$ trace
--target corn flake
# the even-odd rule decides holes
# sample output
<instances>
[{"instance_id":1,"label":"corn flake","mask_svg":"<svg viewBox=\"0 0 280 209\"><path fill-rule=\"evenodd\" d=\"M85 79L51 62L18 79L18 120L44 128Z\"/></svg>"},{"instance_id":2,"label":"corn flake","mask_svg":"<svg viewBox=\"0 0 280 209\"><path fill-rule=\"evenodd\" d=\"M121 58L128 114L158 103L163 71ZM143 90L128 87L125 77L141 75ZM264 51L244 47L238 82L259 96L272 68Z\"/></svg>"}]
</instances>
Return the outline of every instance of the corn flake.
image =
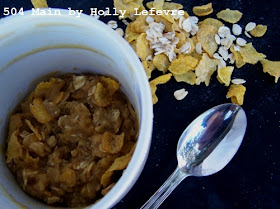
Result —
<instances>
[{"instance_id":1,"label":"corn flake","mask_svg":"<svg viewBox=\"0 0 280 209\"><path fill-rule=\"evenodd\" d=\"M146 7L149 9L153 8L153 1L148 2L146 3Z\"/></svg>"},{"instance_id":2,"label":"corn flake","mask_svg":"<svg viewBox=\"0 0 280 209\"><path fill-rule=\"evenodd\" d=\"M31 0L31 2L34 8L48 8L49 7L46 0Z\"/></svg>"},{"instance_id":3,"label":"corn flake","mask_svg":"<svg viewBox=\"0 0 280 209\"><path fill-rule=\"evenodd\" d=\"M119 88L120 84L116 81L110 78L102 76L101 78L101 82L104 87L107 88L109 95L112 96L118 89L119 91Z\"/></svg>"},{"instance_id":4,"label":"corn flake","mask_svg":"<svg viewBox=\"0 0 280 209\"><path fill-rule=\"evenodd\" d=\"M155 93L157 89L157 86L155 85L150 84L151 94L152 92L152 98L153 104L156 104L158 102L158 98Z\"/></svg>"},{"instance_id":5,"label":"corn flake","mask_svg":"<svg viewBox=\"0 0 280 209\"><path fill-rule=\"evenodd\" d=\"M218 18L230 23L237 23L241 18L243 14L237 10L233 10L227 9L225 10L223 10L217 13L217 18Z\"/></svg>"},{"instance_id":6,"label":"corn flake","mask_svg":"<svg viewBox=\"0 0 280 209\"><path fill-rule=\"evenodd\" d=\"M168 69L171 72L175 75L180 75L185 73L191 70L194 70L198 63L198 61L197 59L193 57L188 55L180 54L177 58L172 61L171 64Z\"/></svg>"},{"instance_id":7,"label":"corn flake","mask_svg":"<svg viewBox=\"0 0 280 209\"><path fill-rule=\"evenodd\" d=\"M176 46L178 48L179 48L184 44L186 43L186 38L188 37L184 36L186 35L181 32L175 32L175 36L179 39L179 41Z\"/></svg>"},{"instance_id":8,"label":"corn flake","mask_svg":"<svg viewBox=\"0 0 280 209\"><path fill-rule=\"evenodd\" d=\"M267 30L267 26L259 24L260 25L258 25L253 29L249 32L252 36L257 37L261 37L265 35L263 34L265 34Z\"/></svg>"},{"instance_id":9,"label":"corn flake","mask_svg":"<svg viewBox=\"0 0 280 209\"><path fill-rule=\"evenodd\" d=\"M179 10L183 9L183 5L178 3L170 2L165 2L163 6L163 9L166 10Z\"/></svg>"},{"instance_id":10,"label":"corn flake","mask_svg":"<svg viewBox=\"0 0 280 209\"><path fill-rule=\"evenodd\" d=\"M159 54L155 56L154 55L153 62L153 63L156 69L163 72L164 73L166 73L170 65L170 63L168 57L164 54L160 53L162 54Z\"/></svg>"},{"instance_id":11,"label":"corn flake","mask_svg":"<svg viewBox=\"0 0 280 209\"><path fill-rule=\"evenodd\" d=\"M39 132L38 129L35 128L30 121L26 119L25 121L28 126L40 141L43 139L43 138Z\"/></svg>"},{"instance_id":12,"label":"corn flake","mask_svg":"<svg viewBox=\"0 0 280 209\"><path fill-rule=\"evenodd\" d=\"M36 98L33 100L33 104L30 104L30 111L34 117L35 117L37 121L44 124L50 122L53 118L48 112L46 108L43 103L42 99L40 98Z\"/></svg>"},{"instance_id":13,"label":"corn flake","mask_svg":"<svg viewBox=\"0 0 280 209\"><path fill-rule=\"evenodd\" d=\"M124 17L119 16L119 18L125 18L130 17L131 14L134 14L136 8L137 9L143 8L143 4L142 6L143 0L114 0L114 7L118 10L116 11L122 10L126 11Z\"/></svg>"},{"instance_id":14,"label":"corn flake","mask_svg":"<svg viewBox=\"0 0 280 209\"><path fill-rule=\"evenodd\" d=\"M211 14L213 11L212 3L208 3L208 4L200 6L197 6L193 7L193 13L197 16L205 16Z\"/></svg>"},{"instance_id":15,"label":"corn flake","mask_svg":"<svg viewBox=\"0 0 280 209\"><path fill-rule=\"evenodd\" d=\"M136 53L136 40L135 40L131 42L130 45Z\"/></svg>"},{"instance_id":16,"label":"corn flake","mask_svg":"<svg viewBox=\"0 0 280 209\"><path fill-rule=\"evenodd\" d=\"M148 15L139 15L134 21L129 24L130 26L130 28L131 32L138 33L145 33L146 29L148 25L146 22L146 17L147 19Z\"/></svg>"},{"instance_id":17,"label":"corn flake","mask_svg":"<svg viewBox=\"0 0 280 209\"><path fill-rule=\"evenodd\" d=\"M157 10L163 10L164 0L154 0L153 3L153 8L155 8Z\"/></svg>"},{"instance_id":18,"label":"corn flake","mask_svg":"<svg viewBox=\"0 0 280 209\"><path fill-rule=\"evenodd\" d=\"M217 43L215 42L215 38L216 30L214 26L208 25L202 25L199 29L197 33L197 41L201 43L203 49L207 52L210 57L213 57L213 54L217 51L218 47Z\"/></svg>"},{"instance_id":19,"label":"corn flake","mask_svg":"<svg viewBox=\"0 0 280 209\"><path fill-rule=\"evenodd\" d=\"M103 135L102 140L101 147L104 151L112 154L120 152L124 144L124 132L119 135L116 135L109 132L105 132Z\"/></svg>"},{"instance_id":20,"label":"corn flake","mask_svg":"<svg viewBox=\"0 0 280 209\"><path fill-rule=\"evenodd\" d=\"M179 4L180 3L168 2L164 2L163 6L163 10L179 10L183 8L183 5ZM149 10L150 9L154 7L154 2L152 1L148 2L147 1L146 6Z\"/></svg>"},{"instance_id":21,"label":"corn flake","mask_svg":"<svg viewBox=\"0 0 280 209\"><path fill-rule=\"evenodd\" d=\"M178 82L185 82L191 85L194 85L196 81L196 75L194 71L189 71L185 73L180 75L174 75L175 80Z\"/></svg>"},{"instance_id":22,"label":"corn flake","mask_svg":"<svg viewBox=\"0 0 280 209\"><path fill-rule=\"evenodd\" d=\"M137 38L136 43L136 52L139 58L143 61L147 60L146 59L149 55L153 55L153 50L150 48L148 40L146 39L146 35L147 34L143 33Z\"/></svg>"},{"instance_id":23,"label":"corn flake","mask_svg":"<svg viewBox=\"0 0 280 209\"><path fill-rule=\"evenodd\" d=\"M56 83L56 79L52 78L51 80L46 82L42 82L37 85L35 89L34 96L35 97L41 97L45 96L45 95L52 86L53 85Z\"/></svg>"},{"instance_id":24,"label":"corn flake","mask_svg":"<svg viewBox=\"0 0 280 209\"><path fill-rule=\"evenodd\" d=\"M188 53L187 52L188 55L192 53L195 49L195 46L194 41L195 41L193 37L196 37L194 36L191 38L186 38L186 42L185 43L187 42L190 43L190 49Z\"/></svg>"},{"instance_id":25,"label":"corn flake","mask_svg":"<svg viewBox=\"0 0 280 209\"><path fill-rule=\"evenodd\" d=\"M13 132L19 129L23 126L22 117L22 115L20 114L14 114L10 116L9 123L9 130L8 137L9 139Z\"/></svg>"},{"instance_id":26,"label":"corn flake","mask_svg":"<svg viewBox=\"0 0 280 209\"><path fill-rule=\"evenodd\" d=\"M192 42L194 48L192 52L189 54L188 55L193 57L197 59L199 62L202 58L202 53L200 54L198 54L196 50L196 46L198 42L197 40L197 36L194 36L191 38Z\"/></svg>"},{"instance_id":27,"label":"corn flake","mask_svg":"<svg viewBox=\"0 0 280 209\"><path fill-rule=\"evenodd\" d=\"M23 156L23 152L22 147L18 139L19 130L13 132L8 142L7 153L7 163L11 163L12 160Z\"/></svg>"},{"instance_id":28,"label":"corn flake","mask_svg":"<svg viewBox=\"0 0 280 209\"><path fill-rule=\"evenodd\" d=\"M206 86L209 86L210 81L212 74L216 71L218 63L218 60L216 59L212 59L206 54L208 53L203 53L202 59L200 61L198 65L195 70L195 73L197 77L196 82L197 85L200 85L200 83L204 82Z\"/></svg>"},{"instance_id":29,"label":"corn flake","mask_svg":"<svg viewBox=\"0 0 280 209\"><path fill-rule=\"evenodd\" d=\"M212 18L208 18L204 20L199 22L198 25L200 27L203 25L210 25L214 27L215 27L215 34L217 34L220 27L224 25L222 22L216 19Z\"/></svg>"},{"instance_id":30,"label":"corn flake","mask_svg":"<svg viewBox=\"0 0 280 209\"><path fill-rule=\"evenodd\" d=\"M131 44L133 41L137 40L137 39L140 35L141 34L137 32L133 32L131 29L132 23L130 23L126 28L125 35L124 37L127 42Z\"/></svg>"},{"instance_id":31,"label":"corn flake","mask_svg":"<svg viewBox=\"0 0 280 209\"><path fill-rule=\"evenodd\" d=\"M24 161L27 165L35 167L37 167L40 159L39 158L39 157L34 158L31 156L29 154L28 150L26 150Z\"/></svg>"},{"instance_id":32,"label":"corn flake","mask_svg":"<svg viewBox=\"0 0 280 209\"><path fill-rule=\"evenodd\" d=\"M144 68L148 78L149 79L151 78L151 74L153 70L155 70L156 67L155 66L153 62L154 61L146 61L146 60L142 62L142 64Z\"/></svg>"},{"instance_id":33,"label":"corn flake","mask_svg":"<svg viewBox=\"0 0 280 209\"><path fill-rule=\"evenodd\" d=\"M261 62L263 66L263 70L265 73L269 73L270 75L275 77L275 83L279 82L278 81L279 76L280 78L280 61L271 61L266 59L262 59L264 60L261 60Z\"/></svg>"},{"instance_id":34,"label":"corn flake","mask_svg":"<svg viewBox=\"0 0 280 209\"><path fill-rule=\"evenodd\" d=\"M164 30L166 32L172 32L174 28L172 27L174 27L174 23L175 23L173 19L173 17L171 20L169 16L165 15L155 15L154 17L154 21L158 23L163 23L165 25Z\"/></svg>"},{"instance_id":35,"label":"corn flake","mask_svg":"<svg viewBox=\"0 0 280 209\"><path fill-rule=\"evenodd\" d=\"M112 98L110 95L108 90L103 86L101 82L98 82L96 86L96 88L92 97L91 100L94 104L100 107L104 107L108 106L111 102Z\"/></svg>"},{"instance_id":36,"label":"corn flake","mask_svg":"<svg viewBox=\"0 0 280 209\"><path fill-rule=\"evenodd\" d=\"M152 94L153 104L156 104L158 101L158 99L155 93L157 89L157 85L166 83L171 79L172 75L173 74L169 73L158 77L151 81L150 80L150 85Z\"/></svg>"},{"instance_id":37,"label":"corn flake","mask_svg":"<svg viewBox=\"0 0 280 209\"><path fill-rule=\"evenodd\" d=\"M241 55L244 62L247 63L251 64L255 64L259 61L267 57L265 56L267 55L261 54L263 53L258 53L254 47L253 47L252 43L249 43L244 46L245 47L240 47L240 55Z\"/></svg>"},{"instance_id":38,"label":"corn flake","mask_svg":"<svg viewBox=\"0 0 280 209\"><path fill-rule=\"evenodd\" d=\"M243 105L245 92L246 91L246 87L240 84L231 84L231 86L230 86L226 96L227 98L231 98L232 103L234 103L238 105Z\"/></svg>"},{"instance_id":39,"label":"corn flake","mask_svg":"<svg viewBox=\"0 0 280 209\"><path fill-rule=\"evenodd\" d=\"M233 54L233 58L235 59L235 64L237 68L240 68L246 64L243 60L243 59L239 51L235 51L234 48L233 44L230 48L230 50Z\"/></svg>"},{"instance_id":40,"label":"corn flake","mask_svg":"<svg viewBox=\"0 0 280 209\"><path fill-rule=\"evenodd\" d=\"M122 170L126 168L131 158L135 148L135 144L130 151L130 152L125 155L115 159L113 163L106 172L102 175L101 180L101 184L105 187L111 184L112 179L111 178L113 174L113 172L118 170Z\"/></svg>"},{"instance_id":41,"label":"corn flake","mask_svg":"<svg viewBox=\"0 0 280 209\"><path fill-rule=\"evenodd\" d=\"M62 100L64 93L60 90L64 87L65 83L64 81L58 81L58 79L54 78L53 77L50 81L44 82L39 83L36 87L34 93L34 98L43 98L43 97L49 101L54 103L57 104Z\"/></svg>"},{"instance_id":42,"label":"corn flake","mask_svg":"<svg viewBox=\"0 0 280 209\"><path fill-rule=\"evenodd\" d=\"M218 73L217 78L221 84L225 84L225 86L229 86L230 84L232 72L233 72L234 68L233 66L229 66L225 67L218 69Z\"/></svg>"}]
</instances>

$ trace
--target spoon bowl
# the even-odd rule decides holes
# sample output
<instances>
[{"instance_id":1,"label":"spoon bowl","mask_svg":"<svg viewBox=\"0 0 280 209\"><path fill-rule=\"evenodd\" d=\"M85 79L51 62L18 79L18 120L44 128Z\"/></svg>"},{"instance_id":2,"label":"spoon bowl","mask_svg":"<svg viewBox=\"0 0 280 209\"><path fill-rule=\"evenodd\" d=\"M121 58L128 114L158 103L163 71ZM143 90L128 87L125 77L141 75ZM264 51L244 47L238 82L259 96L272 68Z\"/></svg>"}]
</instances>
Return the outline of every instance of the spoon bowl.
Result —
<instances>
[{"instance_id":1,"label":"spoon bowl","mask_svg":"<svg viewBox=\"0 0 280 209\"><path fill-rule=\"evenodd\" d=\"M178 167L185 172L190 174L193 176L206 176L211 175L219 171L225 167L233 157L237 151L241 143L245 133L247 124L246 116L244 111L240 106L233 104L223 104L212 108L202 114L191 123L184 131L179 140L177 147L177 153Z\"/></svg>"},{"instance_id":2,"label":"spoon bowl","mask_svg":"<svg viewBox=\"0 0 280 209\"><path fill-rule=\"evenodd\" d=\"M178 165L176 169L166 181L158 190L140 209L154 208L152 209L158 208L161 204L177 186L184 179L189 176L206 176L214 174L224 168L230 161L236 153L240 146L246 130L247 124L247 120L245 112L240 106L233 104L223 104L212 108L202 114L193 121L185 130L182 134L178 142L177 149L177 155Z\"/></svg>"}]
</instances>

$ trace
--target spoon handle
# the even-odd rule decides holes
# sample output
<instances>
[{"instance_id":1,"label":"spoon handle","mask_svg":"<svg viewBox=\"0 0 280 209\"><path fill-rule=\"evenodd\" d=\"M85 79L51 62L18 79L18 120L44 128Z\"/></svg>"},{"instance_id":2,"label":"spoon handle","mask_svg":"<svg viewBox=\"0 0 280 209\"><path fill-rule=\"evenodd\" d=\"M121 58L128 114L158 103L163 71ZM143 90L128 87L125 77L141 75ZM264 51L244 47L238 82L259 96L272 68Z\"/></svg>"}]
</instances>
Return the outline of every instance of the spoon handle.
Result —
<instances>
[{"instance_id":1,"label":"spoon handle","mask_svg":"<svg viewBox=\"0 0 280 209\"><path fill-rule=\"evenodd\" d=\"M170 176L164 183L154 194L141 208L142 209L149 209L149 208L153 209L157 209L162 203L170 194L179 184L180 182L190 175L184 172L183 172L177 167L173 173Z\"/></svg>"}]
</instances>

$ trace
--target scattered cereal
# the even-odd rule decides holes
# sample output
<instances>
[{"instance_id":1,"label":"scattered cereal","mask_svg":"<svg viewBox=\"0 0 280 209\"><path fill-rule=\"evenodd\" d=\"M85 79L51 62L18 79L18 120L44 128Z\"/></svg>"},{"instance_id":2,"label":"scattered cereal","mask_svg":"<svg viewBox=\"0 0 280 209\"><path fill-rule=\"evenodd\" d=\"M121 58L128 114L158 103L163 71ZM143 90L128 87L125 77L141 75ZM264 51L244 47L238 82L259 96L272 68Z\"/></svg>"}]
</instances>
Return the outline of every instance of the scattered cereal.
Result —
<instances>
[{"instance_id":1,"label":"scattered cereal","mask_svg":"<svg viewBox=\"0 0 280 209\"><path fill-rule=\"evenodd\" d=\"M191 85L194 85L196 81L196 76L194 71L189 71L185 73L180 75L174 75L175 80L178 82L183 82L187 83Z\"/></svg>"},{"instance_id":2,"label":"scattered cereal","mask_svg":"<svg viewBox=\"0 0 280 209\"><path fill-rule=\"evenodd\" d=\"M187 42L181 46L178 51L180 53L186 54L190 53L191 49L191 43L189 42Z\"/></svg>"},{"instance_id":3,"label":"scattered cereal","mask_svg":"<svg viewBox=\"0 0 280 209\"><path fill-rule=\"evenodd\" d=\"M256 23L252 22L249 22L245 27L245 31L249 32L249 31L253 30L256 26Z\"/></svg>"},{"instance_id":4,"label":"scattered cereal","mask_svg":"<svg viewBox=\"0 0 280 209\"><path fill-rule=\"evenodd\" d=\"M228 56L229 62L230 64L234 64L235 63L234 54L232 53L231 52Z\"/></svg>"},{"instance_id":5,"label":"scattered cereal","mask_svg":"<svg viewBox=\"0 0 280 209\"><path fill-rule=\"evenodd\" d=\"M244 33L248 38L252 38L252 37L246 30Z\"/></svg>"},{"instance_id":6,"label":"scattered cereal","mask_svg":"<svg viewBox=\"0 0 280 209\"><path fill-rule=\"evenodd\" d=\"M240 25L238 24L233 24L232 29L233 34L237 36L238 36L242 33L242 29Z\"/></svg>"},{"instance_id":7,"label":"scattered cereal","mask_svg":"<svg viewBox=\"0 0 280 209\"><path fill-rule=\"evenodd\" d=\"M155 93L157 89L157 85L166 83L171 79L172 75L173 74L169 73L158 77L151 81L150 80L150 85L152 94L153 104L156 104L158 101L158 99Z\"/></svg>"},{"instance_id":8,"label":"scattered cereal","mask_svg":"<svg viewBox=\"0 0 280 209\"><path fill-rule=\"evenodd\" d=\"M179 23L179 27L194 36L198 31L199 27L197 26L198 20L198 18L194 16L191 16L186 19L183 19L181 26L180 25Z\"/></svg>"},{"instance_id":9,"label":"scattered cereal","mask_svg":"<svg viewBox=\"0 0 280 209\"><path fill-rule=\"evenodd\" d=\"M215 31L216 29L215 33L218 33L218 29L225 24L222 23L222 22L216 19L212 18L208 18L204 20L199 22L198 25L199 27L204 24L213 26L214 28L215 26Z\"/></svg>"},{"instance_id":10,"label":"scattered cereal","mask_svg":"<svg viewBox=\"0 0 280 209\"><path fill-rule=\"evenodd\" d=\"M136 41L136 52L138 56L142 61L146 60L146 59L148 56L153 54L153 50L150 48L148 40L146 38L147 35L144 33L143 33L139 36L138 37Z\"/></svg>"},{"instance_id":11,"label":"scattered cereal","mask_svg":"<svg viewBox=\"0 0 280 209\"><path fill-rule=\"evenodd\" d=\"M240 46L236 45L234 45L234 50L238 52L240 51Z\"/></svg>"},{"instance_id":12,"label":"scattered cereal","mask_svg":"<svg viewBox=\"0 0 280 209\"><path fill-rule=\"evenodd\" d=\"M253 47L252 43L249 43L244 46L240 48L240 55L241 55L244 62L246 63L253 64L253 65L257 63L259 61L267 57L265 56L267 55L261 54L263 53L258 53L254 47Z\"/></svg>"},{"instance_id":13,"label":"scattered cereal","mask_svg":"<svg viewBox=\"0 0 280 209\"><path fill-rule=\"evenodd\" d=\"M247 42L245 39L241 38L237 38L236 43L240 46L244 46L248 43Z\"/></svg>"},{"instance_id":14,"label":"scattered cereal","mask_svg":"<svg viewBox=\"0 0 280 209\"><path fill-rule=\"evenodd\" d=\"M189 91L186 91L183 87L182 89L176 90L174 93L174 97L178 100L182 100L187 96L188 92Z\"/></svg>"},{"instance_id":15,"label":"scattered cereal","mask_svg":"<svg viewBox=\"0 0 280 209\"><path fill-rule=\"evenodd\" d=\"M230 49L230 50L233 54L233 58L235 59L235 64L237 68L241 68L242 66L246 64L243 59L240 53L240 50L241 47L240 46L236 46L232 45ZM236 50L235 51L236 47L238 47L237 49L239 50L239 51Z\"/></svg>"},{"instance_id":16,"label":"scattered cereal","mask_svg":"<svg viewBox=\"0 0 280 209\"><path fill-rule=\"evenodd\" d=\"M215 53L218 48L218 46L216 42L215 41L215 27L214 27L210 25L202 25L199 29L197 35L197 41L201 43L203 49L207 52L210 57L212 57L214 53Z\"/></svg>"},{"instance_id":17,"label":"scattered cereal","mask_svg":"<svg viewBox=\"0 0 280 209\"><path fill-rule=\"evenodd\" d=\"M197 86L198 85L203 82L204 82L206 86L209 86L210 81L212 74L216 71L218 63L219 62L215 59L211 59L207 54L208 53L203 53L202 59L200 61L198 65L195 70L195 73L197 77L196 82Z\"/></svg>"},{"instance_id":18,"label":"scattered cereal","mask_svg":"<svg viewBox=\"0 0 280 209\"><path fill-rule=\"evenodd\" d=\"M228 50L227 50L223 47L219 47L218 52L220 54L223 59L223 60L227 61L228 60L228 56L229 56Z\"/></svg>"},{"instance_id":19,"label":"scattered cereal","mask_svg":"<svg viewBox=\"0 0 280 209\"><path fill-rule=\"evenodd\" d=\"M218 73L217 78L221 84L224 84L225 86L229 86L230 84L232 72L233 72L234 68L233 66L226 66L228 67L224 67L220 69L218 69Z\"/></svg>"},{"instance_id":20,"label":"scattered cereal","mask_svg":"<svg viewBox=\"0 0 280 209\"><path fill-rule=\"evenodd\" d=\"M212 3L208 3L208 4L200 6L197 6L193 7L193 13L198 16L205 16L211 14L213 12Z\"/></svg>"},{"instance_id":21,"label":"scattered cereal","mask_svg":"<svg viewBox=\"0 0 280 209\"><path fill-rule=\"evenodd\" d=\"M279 76L280 78L280 61L271 61L266 59L262 59L261 62L263 66L263 70L265 73L269 73L270 75L275 77L275 83L279 82L278 81Z\"/></svg>"},{"instance_id":22,"label":"scattered cereal","mask_svg":"<svg viewBox=\"0 0 280 209\"><path fill-rule=\"evenodd\" d=\"M226 26L222 26L218 29L218 33L221 38L225 38L229 36L230 34L230 29Z\"/></svg>"},{"instance_id":23,"label":"scattered cereal","mask_svg":"<svg viewBox=\"0 0 280 209\"><path fill-rule=\"evenodd\" d=\"M223 10L217 13L217 16L218 18L230 23L236 23L241 19L242 15L242 13L237 10L233 10L228 9L224 10Z\"/></svg>"},{"instance_id":24,"label":"scattered cereal","mask_svg":"<svg viewBox=\"0 0 280 209\"><path fill-rule=\"evenodd\" d=\"M172 61L171 64L168 69L171 72L175 75L180 75L185 73L191 70L194 70L198 63L198 60L195 58L191 56L187 55L180 54L177 58Z\"/></svg>"},{"instance_id":25,"label":"scattered cereal","mask_svg":"<svg viewBox=\"0 0 280 209\"><path fill-rule=\"evenodd\" d=\"M169 61L168 57L164 54L159 54L155 56L154 55L153 62L154 65L159 71L163 71L161 72L166 73L171 63Z\"/></svg>"},{"instance_id":26,"label":"scattered cereal","mask_svg":"<svg viewBox=\"0 0 280 209\"><path fill-rule=\"evenodd\" d=\"M263 25L259 25L261 24L258 25L253 29L250 31L250 34L255 37L261 37L265 34L267 30L267 26Z\"/></svg>"},{"instance_id":27,"label":"scattered cereal","mask_svg":"<svg viewBox=\"0 0 280 209\"><path fill-rule=\"evenodd\" d=\"M146 73L146 74L149 80L151 78L151 74L153 70L154 71L156 67L155 66L153 62L149 60L146 60L142 62L142 64Z\"/></svg>"},{"instance_id":28,"label":"scattered cereal","mask_svg":"<svg viewBox=\"0 0 280 209\"><path fill-rule=\"evenodd\" d=\"M231 86L230 86L226 96L227 98L231 98L232 103L238 104L239 105L243 105L245 92L246 91L246 87L240 84L241 85L231 84Z\"/></svg>"},{"instance_id":29,"label":"scattered cereal","mask_svg":"<svg viewBox=\"0 0 280 209\"><path fill-rule=\"evenodd\" d=\"M246 64L255 64L259 61L263 60L266 56L257 52L251 43L247 43L245 39L238 37L242 34L243 30L241 26L236 23L241 19L243 14L237 10L226 9L217 13L217 18L233 24L231 29L224 25L223 21L213 18L207 18L200 22L197 16L207 15L213 12L212 3L194 7L193 11L196 16L191 16L184 10L184 14L168 15L163 15L153 14L136 16L130 15L132 22L127 25L125 33L125 38L135 50L140 58L149 79L152 71L156 69L165 73L169 70L177 82L185 82L191 85L204 83L208 86L213 73L218 69L218 80L226 85L230 85L230 78L232 66L226 66L230 64L240 68ZM268 26L259 25L251 22L245 26L244 33L248 38L264 36ZM149 9L154 8L157 10L164 9L171 9L180 10L184 7L180 4L161 0L149 1L146 5ZM141 0L131 0L141 7L141 11L144 8ZM278 71L266 70L265 71L273 75L277 75ZM156 92L156 85L151 85L152 92ZM157 103L157 97L153 93L153 102ZM233 79L233 83L242 84L242 81L237 81ZM147 39L148 42L144 41L143 36ZM118 2L124 0L114 0ZM122 4L130 4L126 2Z\"/></svg>"},{"instance_id":30,"label":"scattered cereal","mask_svg":"<svg viewBox=\"0 0 280 209\"><path fill-rule=\"evenodd\" d=\"M219 35L217 34L215 34L215 40L218 45L222 44L221 43L221 39Z\"/></svg>"},{"instance_id":31,"label":"scattered cereal","mask_svg":"<svg viewBox=\"0 0 280 209\"><path fill-rule=\"evenodd\" d=\"M233 79L230 81L234 84L238 84L236 85L241 84L247 83L246 82L246 80L242 79L241 79L235 78L237 79Z\"/></svg>"}]
</instances>

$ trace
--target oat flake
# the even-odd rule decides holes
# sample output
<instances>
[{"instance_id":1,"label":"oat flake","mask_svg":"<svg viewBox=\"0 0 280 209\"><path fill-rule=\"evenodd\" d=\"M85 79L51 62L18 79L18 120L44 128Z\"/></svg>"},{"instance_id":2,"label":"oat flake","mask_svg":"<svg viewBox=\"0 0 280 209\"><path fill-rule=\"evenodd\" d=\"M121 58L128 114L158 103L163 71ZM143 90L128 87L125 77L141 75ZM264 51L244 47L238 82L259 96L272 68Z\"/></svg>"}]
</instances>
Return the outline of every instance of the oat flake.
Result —
<instances>
[{"instance_id":1,"label":"oat flake","mask_svg":"<svg viewBox=\"0 0 280 209\"><path fill-rule=\"evenodd\" d=\"M245 31L249 32L249 31L253 30L256 26L256 23L252 22L249 22L245 27Z\"/></svg>"},{"instance_id":2,"label":"oat flake","mask_svg":"<svg viewBox=\"0 0 280 209\"><path fill-rule=\"evenodd\" d=\"M182 89L176 90L174 93L174 97L178 100L182 100L187 96L188 92L189 91L186 91L183 87Z\"/></svg>"}]
</instances>

